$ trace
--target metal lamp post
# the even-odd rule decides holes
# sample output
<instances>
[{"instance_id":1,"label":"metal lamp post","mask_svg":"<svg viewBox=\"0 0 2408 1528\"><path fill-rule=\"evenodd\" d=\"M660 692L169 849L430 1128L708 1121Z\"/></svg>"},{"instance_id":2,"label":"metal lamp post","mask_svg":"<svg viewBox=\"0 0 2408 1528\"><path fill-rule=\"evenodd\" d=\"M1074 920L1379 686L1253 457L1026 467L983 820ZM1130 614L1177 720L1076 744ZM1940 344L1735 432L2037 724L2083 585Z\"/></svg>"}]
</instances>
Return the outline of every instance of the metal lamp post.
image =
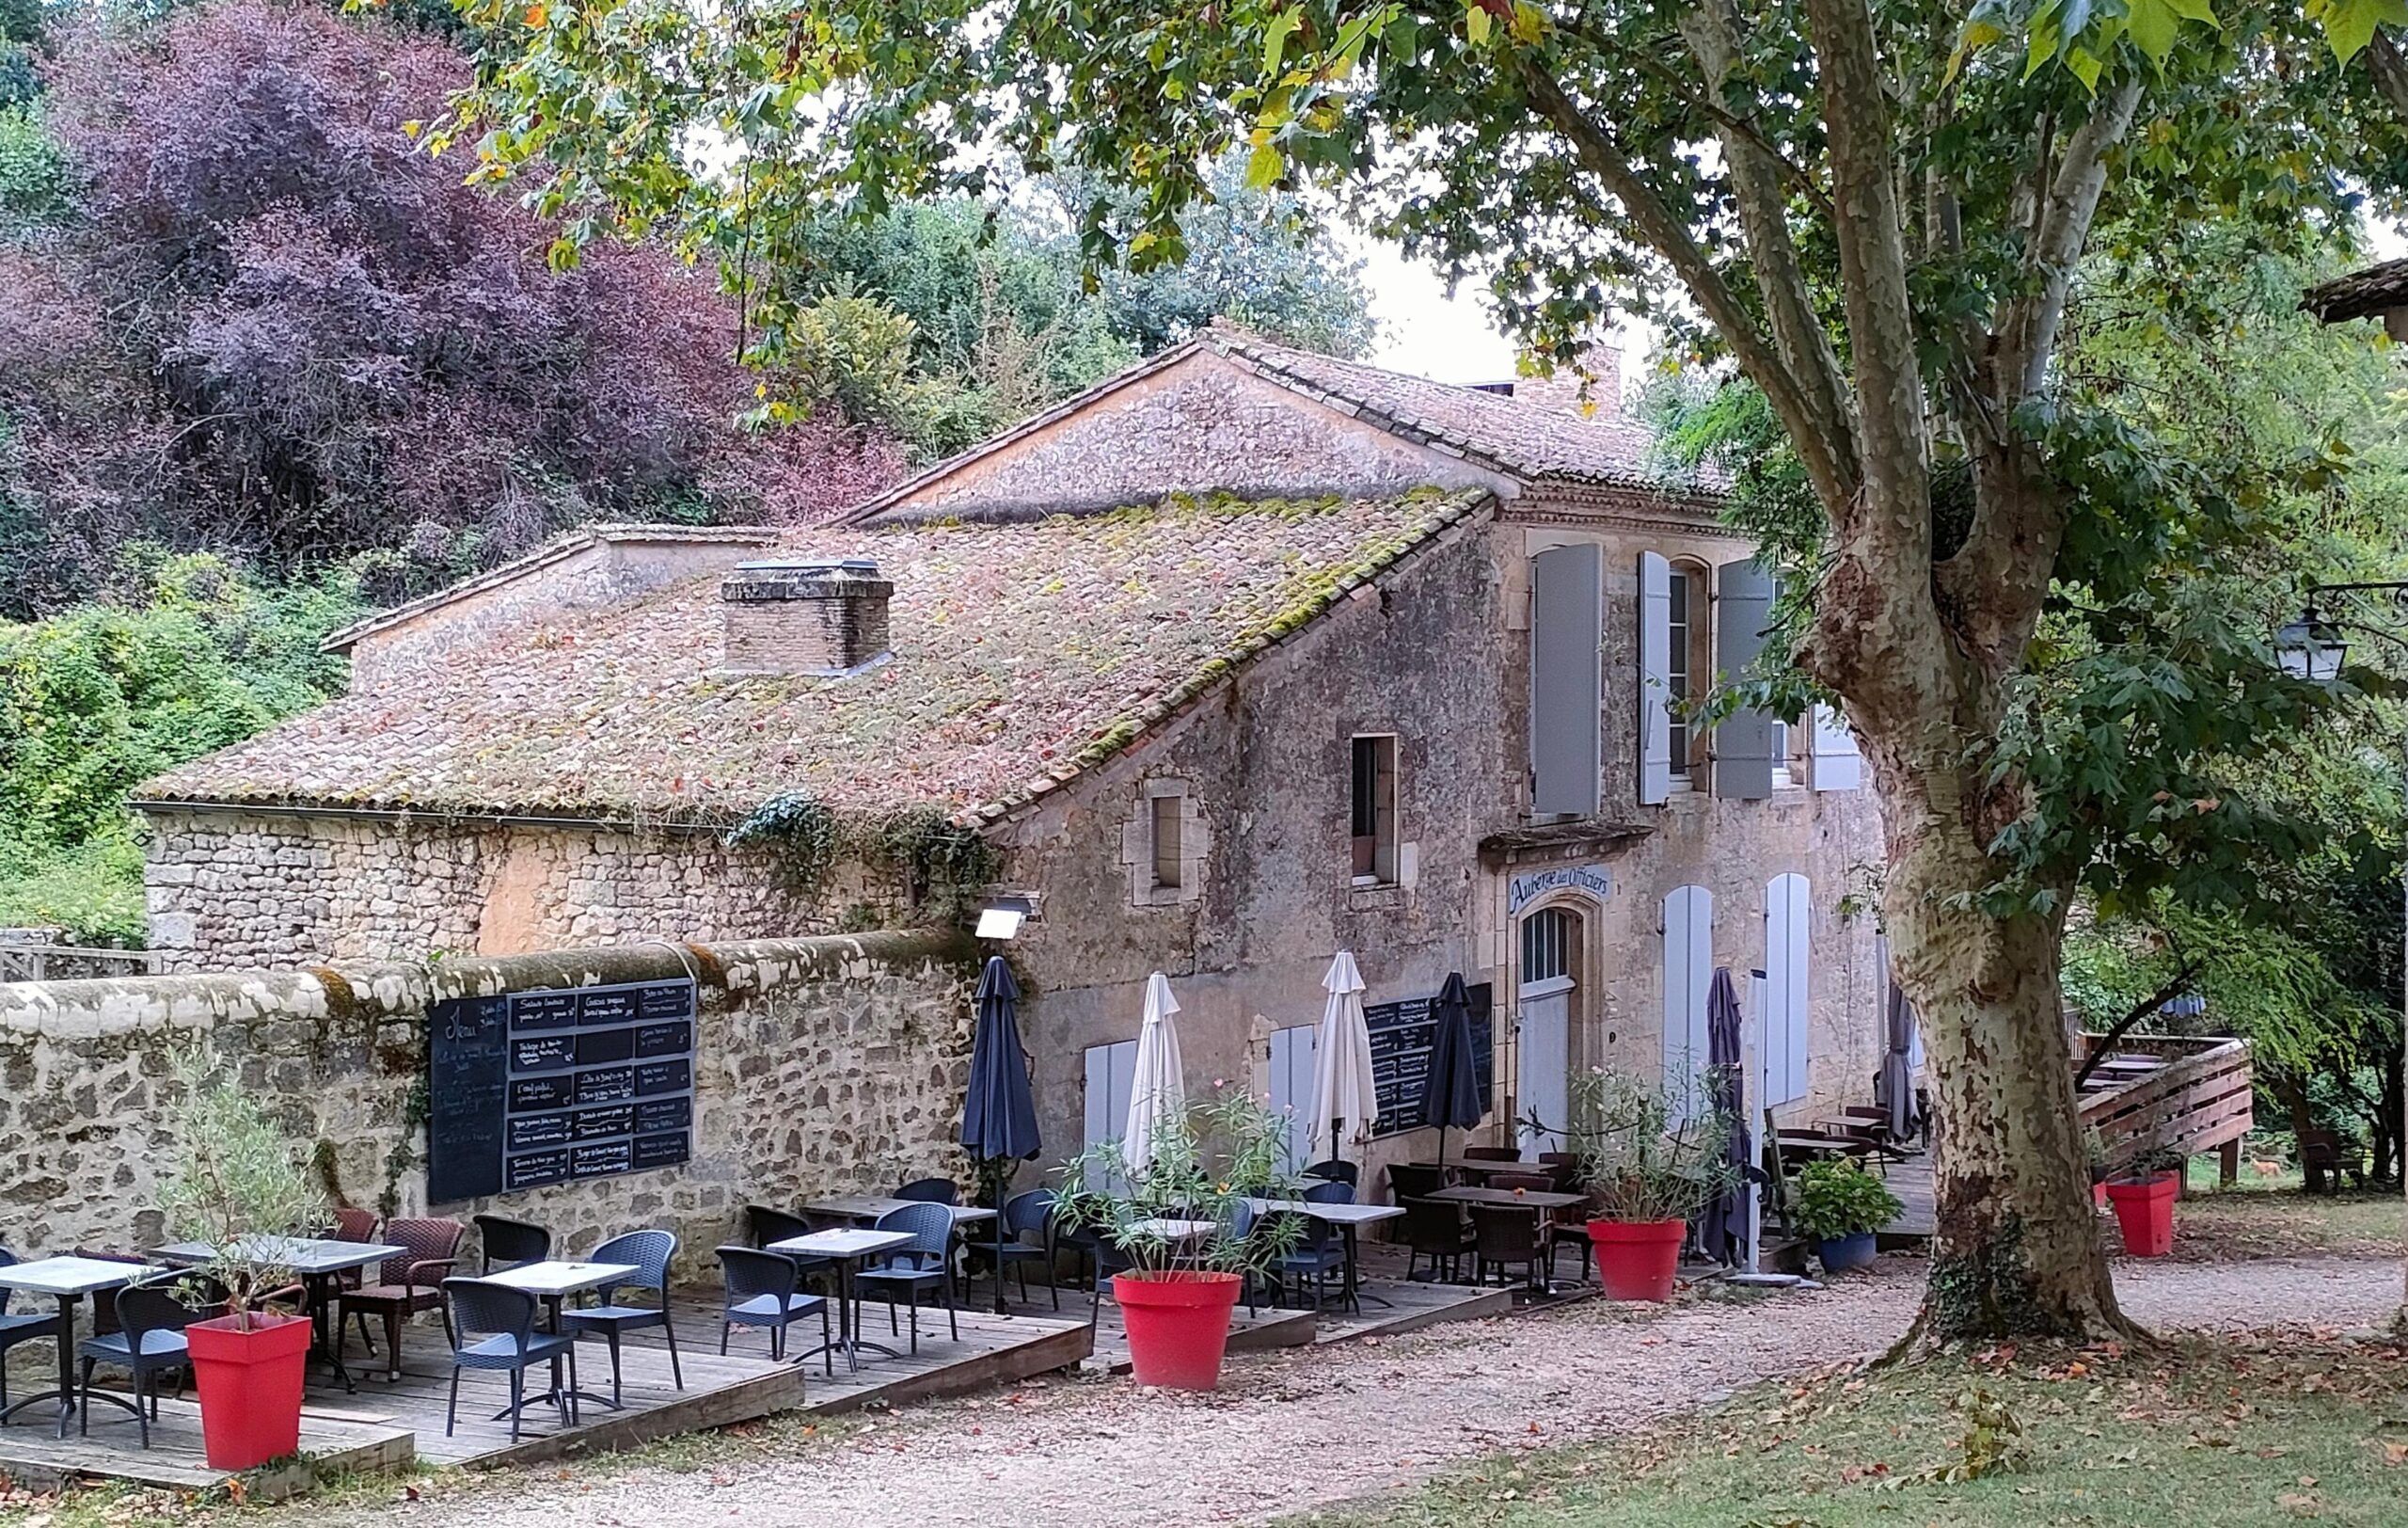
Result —
<instances>
[{"instance_id":1,"label":"metal lamp post","mask_svg":"<svg viewBox=\"0 0 2408 1528\"><path fill-rule=\"evenodd\" d=\"M2359 591L2389 595L2397 605L2408 605L2408 581L2380 581L2311 586L2309 599L2301 616L2279 629L2274 639L2277 658L2285 673L2321 684L2331 684L2339 677L2348 652L2341 626L2321 616L2315 597L2324 591ZM2403 844L2403 1031L2408 1033L2408 844ZM2402 1120L2400 1138L2403 1175L2403 1196L2408 1196L2408 1120ZM2408 735L2402 735L2403 782L2408 782ZM2404 1298L2400 1319L2408 1325L2408 1298ZM2403 1265L2403 1278L2408 1281L2408 1265Z\"/></svg>"}]
</instances>

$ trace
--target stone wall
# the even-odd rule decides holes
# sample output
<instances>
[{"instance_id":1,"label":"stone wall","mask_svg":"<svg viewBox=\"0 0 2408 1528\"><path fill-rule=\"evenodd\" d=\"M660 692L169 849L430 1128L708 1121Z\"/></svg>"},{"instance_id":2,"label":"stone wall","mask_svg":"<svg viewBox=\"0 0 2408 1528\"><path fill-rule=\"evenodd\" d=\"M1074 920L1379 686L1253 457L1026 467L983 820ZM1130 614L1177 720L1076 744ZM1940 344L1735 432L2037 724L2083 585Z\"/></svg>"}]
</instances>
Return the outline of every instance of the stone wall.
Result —
<instances>
[{"instance_id":1,"label":"stone wall","mask_svg":"<svg viewBox=\"0 0 2408 1528\"><path fill-rule=\"evenodd\" d=\"M720 832L521 825L370 816L150 808L145 881L151 945L165 972L290 965L332 960L408 960L441 951L492 955L658 939L706 941L833 932L910 922L908 890L892 875L840 866L806 893L792 886L768 850L728 848Z\"/></svg>"},{"instance_id":2,"label":"stone wall","mask_svg":"<svg viewBox=\"0 0 2408 1528\"><path fill-rule=\"evenodd\" d=\"M156 1246L167 1234L155 1201L177 1154L173 1121L179 1058L210 1056L242 1081L309 1150L339 1200L405 1215L427 1213L423 1126L407 1125L423 1081L429 1006L445 998L530 988L699 978L694 1156L686 1165L431 1207L463 1218L484 1210L547 1224L569 1251L638 1225L675 1230L690 1263L739 1234L742 1205L756 1201L786 1205L816 1192L885 1190L911 1177L967 1170L953 1138L965 1083L976 954L951 933L888 932L845 937L601 949L494 959L0 986L0 1243L24 1257L89 1246Z\"/></svg>"}]
</instances>

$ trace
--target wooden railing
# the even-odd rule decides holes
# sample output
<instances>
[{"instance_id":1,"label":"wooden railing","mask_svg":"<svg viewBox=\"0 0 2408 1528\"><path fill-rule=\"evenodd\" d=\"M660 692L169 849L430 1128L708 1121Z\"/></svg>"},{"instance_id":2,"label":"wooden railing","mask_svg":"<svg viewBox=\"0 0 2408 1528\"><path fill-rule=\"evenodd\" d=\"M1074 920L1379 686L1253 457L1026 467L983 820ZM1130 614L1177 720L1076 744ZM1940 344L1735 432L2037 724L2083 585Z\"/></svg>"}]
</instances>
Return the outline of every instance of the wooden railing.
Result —
<instances>
[{"instance_id":1,"label":"wooden railing","mask_svg":"<svg viewBox=\"0 0 2408 1528\"><path fill-rule=\"evenodd\" d=\"M2121 1087L2109 1088L2084 1097L2080 1106L2084 1124L2099 1131L2111 1171L2123 1169L2147 1153L2162 1148L2193 1154L2239 1141L2253 1125L2252 1061L2248 1043L2240 1039L2125 1035L2115 1042L2114 1055L2155 1055L2165 1063ZM2085 1034L2079 1038L2084 1049L2076 1065L2103 1041L2103 1035Z\"/></svg>"},{"instance_id":2,"label":"wooden railing","mask_svg":"<svg viewBox=\"0 0 2408 1528\"><path fill-rule=\"evenodd\" d=\"M38 943L19 944L0 942L0 982L50 980L145 975L155 969L156 956L150 951Z\"/></svg>"}]
</instances>

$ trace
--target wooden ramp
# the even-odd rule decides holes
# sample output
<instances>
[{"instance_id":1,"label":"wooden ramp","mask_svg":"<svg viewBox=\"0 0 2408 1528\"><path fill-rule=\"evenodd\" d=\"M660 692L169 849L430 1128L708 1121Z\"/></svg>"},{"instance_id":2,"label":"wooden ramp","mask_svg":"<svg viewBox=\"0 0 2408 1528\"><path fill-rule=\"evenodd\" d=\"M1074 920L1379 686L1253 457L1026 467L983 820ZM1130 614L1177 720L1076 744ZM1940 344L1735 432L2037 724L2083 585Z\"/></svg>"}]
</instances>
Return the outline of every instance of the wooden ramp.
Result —
<instances>
[{"instance_id":1,"label":"wooden ramp","mask_svg":"<svg viewBox=\"0 0 2408 1528\"><path fill-rule=\"evenodd\" d=\"M198 1408L192 1400L162 1397L148 1450L140 1449L137 1426L131 1413L104 1404L95 1409L88 1437L80 1434L71 1421L66 1438L56 1438L45 1409L32 1408L0 1431L0 1474L21 1485L50 1488L72 1482L109 1479L179 1490L204 1490L224 1484L230 1473L209 1468L204 1458ZM308 1488L323 1474L388 1472L408 1468L415 1456L413 1433L405 1427L330 1417L311 1408L304 1409L300 1441L301 1458L251 1473L246 1483L249 1497L277 1500Z\"/></svg>"}]
</instances>

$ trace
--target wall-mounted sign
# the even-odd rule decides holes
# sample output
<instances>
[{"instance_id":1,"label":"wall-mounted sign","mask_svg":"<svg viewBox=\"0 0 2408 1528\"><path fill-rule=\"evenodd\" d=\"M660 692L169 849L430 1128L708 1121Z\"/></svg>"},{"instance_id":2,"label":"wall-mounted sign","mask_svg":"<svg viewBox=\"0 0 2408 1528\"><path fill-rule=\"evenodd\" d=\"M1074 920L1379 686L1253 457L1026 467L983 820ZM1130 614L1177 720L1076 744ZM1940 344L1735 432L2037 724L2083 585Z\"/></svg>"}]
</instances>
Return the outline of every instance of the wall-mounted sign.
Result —
<instances>
[{"instance_id":1,"label":"wall-mounted sign","mask_svg":"<svg viewBox=\"0 0 2408 1528\"><path fill-rule=\"evenodd\" d=\"M1419 1109L1435 1041L1434 995L1366 1007L1365 1013L1371 1053L1377 1113L1373 1136L1386 1136L1420 1127ZM1494 1055L1492 988L1487 982L1466 987L1478 1092L1483 1101L1492 1096Z\"/></svg>"},{"instance_id":2,"label":"wall-mounted sign","mask_svg":"<svg viewBox=\"0 0 2408 1528\"><path fill-rule=\"evenodd\" d=\"M1602 902L1610 899L1613 884L1608 867L1601 865L1571 867L1556 867L1517 875L1510 879L1508 890L1509 915L1517 915L1527 907L1556 890L1576 889Z\"/></svg>"},{"instance_id":3,"label":"wall-mounted sign","mask_svg":"<svg viewBox=\"0 0 2408 1528\"><path fill-rule=\"evenodd\" d=\"M429 1016L429 1200L441 1203L549 1184L681 1164L690 1158L696 1004L693 980L524 992L437 1003Z\"/></svg>"}]
</instances>

